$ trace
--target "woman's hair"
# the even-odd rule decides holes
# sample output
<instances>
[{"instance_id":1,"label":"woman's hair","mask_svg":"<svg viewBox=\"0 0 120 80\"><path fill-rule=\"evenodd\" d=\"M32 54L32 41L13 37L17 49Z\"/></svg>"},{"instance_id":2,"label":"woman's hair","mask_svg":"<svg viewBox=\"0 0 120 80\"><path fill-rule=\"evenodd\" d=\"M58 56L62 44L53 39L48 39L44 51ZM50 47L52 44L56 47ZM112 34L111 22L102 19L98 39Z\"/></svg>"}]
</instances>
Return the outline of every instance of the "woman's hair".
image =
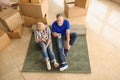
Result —
<instances>
[{"instance_id":1,"label":"woman's hair","mask_svg":"<svg viewBox=\"0 0 120 80\"><path fill-rule=\"evenodd\" d=\"M38 22L36 25L37 28L43 25L43 23L42 22Z\"/></svg>"},{"instance_id":2,"label":"woman's hair","mask_svg":"<svg viewBox=\"0 0 120 80\"><path fill-rule=\"evenodd\" d=\"M57 18L61 16L63 17L63 14L59 13L56 15L56 19Z\"/></svg>"}]
</instances>

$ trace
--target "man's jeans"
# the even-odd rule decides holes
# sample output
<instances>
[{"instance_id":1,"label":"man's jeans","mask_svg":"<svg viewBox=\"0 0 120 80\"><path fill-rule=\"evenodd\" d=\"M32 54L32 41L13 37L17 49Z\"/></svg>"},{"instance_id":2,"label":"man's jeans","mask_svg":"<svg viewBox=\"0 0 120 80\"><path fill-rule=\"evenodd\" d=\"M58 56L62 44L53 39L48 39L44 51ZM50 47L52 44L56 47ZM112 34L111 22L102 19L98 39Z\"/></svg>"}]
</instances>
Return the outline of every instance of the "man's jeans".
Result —
<instances>
[{"instance_id":1,"label":"man's jeans","mask_svg":"<svg viewBox=\"0 0 120 80\"><path fill-rule=\"evenodd\" d=\"M52 62L56 60L55 55L53 51L52 45L52 41L46 49L46 43L44 42L40 42L39 45L42 49L44 59L46 60L50 58L48 57L50 56L51 62L52 60ZM47 55L49 54L49 56Z\"/></svg>"},{"instance_id":2,"label":"man's jeans","mask_svg":"<svg viewBox=\"0 0 120 80\"><path fill-rule=\"evenodd\" d=\"M61 38L57 38L57 42L59 53L60 58L60 62L61 64L66 62L66 58L64 52L64 45L66 38L66 36L62 36ZM72 46L76 40L78 36L78 34L74 32L70 33L70 45Z\"/></svg>"}]
</instances>

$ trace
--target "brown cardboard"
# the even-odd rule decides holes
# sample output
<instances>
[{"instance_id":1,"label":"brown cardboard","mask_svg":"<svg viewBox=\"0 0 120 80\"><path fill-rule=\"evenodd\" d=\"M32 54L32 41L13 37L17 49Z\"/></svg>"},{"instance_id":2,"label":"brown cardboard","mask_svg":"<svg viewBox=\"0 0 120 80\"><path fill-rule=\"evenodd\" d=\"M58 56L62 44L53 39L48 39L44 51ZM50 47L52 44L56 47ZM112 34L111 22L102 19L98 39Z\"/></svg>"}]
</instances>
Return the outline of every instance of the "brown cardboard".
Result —
<instances>
[{"instance_id":1,"label":"brown cardboard","mask_svg":"<svg viewBox=\"0 0 120 80\"><path fill-rule=\"evenodd\" d=\"M89 0L75 0L75 5L85 9L88 8Z\"/></svg>"},{"instance_id":2,"label":"brown cardboard","mask_svg":"<svg viewBox=\"0 0 120 80\"><path fill-rule=\"evenodd\" d=\"M31 17L24 16L24 23L26 27L32 27L32 25L38 22L43 22L45 24L49 23L47 22L48 20L48 15L46 14L44 18L38 19Z\"/></svg>"},{"instance_id":3,"label":"brown cardboard","mask_svg":"<svg viewBox=\"0 0 120 80\"><path fill-rule=\"evenodd\" d=\"M6 15L7 15L12 12L16 12L17 10L10 8L6 8L8 9L2 9L2 11L0 11L0 17L2 17ZM0 28L6 32L7 30L8 32L8 28L4 26L1 22L0 20Z\"/></svg>"},{"instance_id":4,"label":"brown cardboard","mask_svg":"<svg viewBox=\"0 0 120 80\"><path fill-rule=\"evenodd\" d=\"M75 0L75 5L85 9L87 9L89 4L89 0Z\"/></svg>"},{"instance_id":5,"label":"brown cardboard","mask_svg":"<svg viewBox=\"0 0 120 80\"><path fill-rule=\"evenodd\" d=\"M0 4L0 11L2 11L2 6Z\"/></svg>"},{"instance_id":6,"label":"brown cardboard","mask_svg":"<svg viewBox=\"0 0 120 80\"><path fill-rule=\"evenodd\" d=\"M72 3L65 0L64 1L64 8L65 6L64 11L68 18L78 17L83 16L85 16L87 14L87 10L79 7L74 5L76 4L72 2ZM68 3L69 3L69 4L68 5Z\"/></svg>"},{"instance_id":7,"label":"brown cardboard","mask_svg":"<svg viewBox=\"0 0 120 80\"><path fill-rule=\"evenodd\" d=\"M24 16L23 19L24 19L24 23L25 27L31 27L32 25L31 21L31 17Z\"/></svg>"},{"instance_id":8,"label":"brown cardboard","mask_svg":"<svg viewBox=\"0 0 120 80\"><path fill-rule=\"evenodd\" d=\"M45 24L49 23L48 22L48 14L47 14L43 17L45 18L38 19L32 18L31 22L32 20L32 23L43 22Z\"/></svg>"},{"instance_id":9,"label":"brown cardboard","mask_svg":"<svg viewBox=\"0 0 120 80\"><path fill-rule=\"evenodd\" d=\"M22 37L23 31L23 25L18 25L16 29L14 31L8 32L7 31L8 36L12 39L18 39Z\"/></svg>"},{"instance_id":10,"label":"brown cardboard","mask_svg":"<svg viewBox=\"0 0 120 80\"><path fill-rule=\"evenodd\" d=\"M21 13L25 16L37 18L39 19L40 18L44 18L45 15L48 11L48 0L43 0L41 4L37 4L27 3L19 3L19 7L21 11Z\"/></svg>"},{"instance_id":11,"label":"brown cardboard","mask_svg":"<svg viewBox=\"0 0 120 80\"><path fill-rule=\"evenodd\" d=\"M14 12L19 11L11 8L6 8L8 9L2 9L2 11L0 11L0 17L4 16L12 12Z\"/></svg>"},{"instance_id":12,"label":"brown cardboard","mask_svg":"<svg viewBox=\"0 0 120 80\"><path fill-rule=\"evenodd\" d=\"M31 0L31 3L37 4L41 4L43 0Z\"/></svg>"},{"instance_id":13,"label":"brown cardboard","mask_svg":"<svg viewBox=\"0 0 120 80\"><path fill-rule=\"evenodd\" d=\"M4 31L0 29L0 51L1 51L7 47L11 42L10 38L8 36Z\"/></svg>"},{"instance_id":14,"label":"brown cardboard","mask_svg":"<svg viewBox=\"0 0 120 80\"><path fill-rule=\"evenodd\" d=\"M23 22L22 18L19 12L17 11L13 12L9 12L11 13L5 15L1 17L0 16L0 20L5 27L6 27L11 31L12 31L19 25L23 23Z\"/></svg>"},{"instance_id":15,"label":"brown cardboard","mask_svg":"<svg viewBox=\"0 0 120 80\"><path fill-rule=\"evenodd\" d=\"M19 0L20 2L25 3L29 3L31 1L29 0Z\"/></svg>"},{"instance_id":16,"label":"brown cardboard","mask_svg":"<svg viewBox=\"0 0 120 80\"><path fill-rule=\"evenodd\" d=\"M0 21L0 29L1 29L6 32L7 30L8 32L8 28L4 27L4 26Z\"/></svg>"}]
</instances>

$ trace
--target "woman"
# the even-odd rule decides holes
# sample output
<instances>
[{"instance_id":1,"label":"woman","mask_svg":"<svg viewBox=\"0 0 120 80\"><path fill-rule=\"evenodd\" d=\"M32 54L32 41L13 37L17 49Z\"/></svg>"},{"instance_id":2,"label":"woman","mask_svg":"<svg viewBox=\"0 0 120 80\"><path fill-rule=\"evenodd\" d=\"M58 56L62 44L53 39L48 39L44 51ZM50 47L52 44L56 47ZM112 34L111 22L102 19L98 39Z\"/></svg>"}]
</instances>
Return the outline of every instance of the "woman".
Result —
<instances>
[{"instance_id":1,"label":"woman","mask_svg":"<svg viewBox=\"0 0 120 80\"><path fill-rule=\"evenodd\" d=\"M51 36L51 32L49 28L49 27L44 24L40 22L38 22L36 26L36 30L34 30L35 36L35 40L39 45L42 49L44 60L45 58L46 65L48 70L51 70L51 67L49 58L48 53L50 56L50 58L52 62L53 63L55 68L58 68L59 66L59 65L56 60L55 55L52 48Z\"/></svg>"}]
</instances>

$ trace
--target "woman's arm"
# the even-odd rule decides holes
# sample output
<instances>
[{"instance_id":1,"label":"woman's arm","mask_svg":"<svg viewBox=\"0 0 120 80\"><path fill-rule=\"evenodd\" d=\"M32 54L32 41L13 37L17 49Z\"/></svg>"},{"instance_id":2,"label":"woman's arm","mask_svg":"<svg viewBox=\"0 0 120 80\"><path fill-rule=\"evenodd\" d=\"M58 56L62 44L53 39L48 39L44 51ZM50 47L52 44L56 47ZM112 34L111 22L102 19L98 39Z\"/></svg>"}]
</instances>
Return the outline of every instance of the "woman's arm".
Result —
<instances>
[{"instance_id":1,"label":"woman's arm","mask_svg":"<svg viewBox=\"0 0 120 80\"><path fill-rule=\"evenodd\" d=\"M51 31L49 27L47 28L48 32L48 40L46 45L46 49L48 47L51 41Z\"/></svg>"},{"instance_id":2,"label":"woman's arm","mask_svg":"<svg viewBox=\"0 0 120 80\"><path fill-rule=\"evenodd\" d=\"M46 45L46 49L48 47L51 41L49 38Z\"/></svg>"},{"instance_id":3,"label":"woman's arm","mask_svg":"<svg viewBox=\"0 0 120 80\"><path fill-rule=\"evenodd\" d=\"M42 39L44 38L38 38L38 31L34 31L35 39L35 40L37 43L45 40Z\"/></svg>"}]
</instances>

